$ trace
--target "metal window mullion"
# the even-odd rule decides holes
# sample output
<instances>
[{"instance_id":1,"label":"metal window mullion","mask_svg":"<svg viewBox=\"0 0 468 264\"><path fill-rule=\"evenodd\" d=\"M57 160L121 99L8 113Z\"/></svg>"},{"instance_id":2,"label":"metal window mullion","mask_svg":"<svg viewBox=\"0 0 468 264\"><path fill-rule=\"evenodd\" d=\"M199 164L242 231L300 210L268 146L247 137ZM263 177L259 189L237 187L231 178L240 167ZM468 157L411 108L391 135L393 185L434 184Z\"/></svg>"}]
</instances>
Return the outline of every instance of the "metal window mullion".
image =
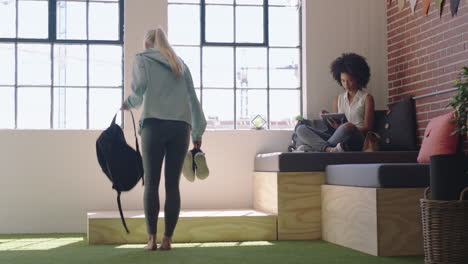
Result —
<instances>
[{"instance_id":1,"label":"metal window mullion","mask_svg":"<svg viewBox=\"0 0 468 264\"><path fill-rule=\"evenodd\" d=\"M18 125L18 44L16 41L14 44L15 49L14 54L15 52L15 72L14 79L15 77L14 90L14 128L17 129Z\"/></svg>"},{"instance_id":2,"label":"metal window mullion","mask_svg":"<svg viewBox=\"0 0 468 264\"><path fill-rule=\"evenodd\" d=\"M51 98L50 103L50 128L53 129L53 122L54 104L54 94L53 92L54 86L54 45L52 42L50 45L50 60L51 58L50 65L51 72L50 77L51 77L50 94Z\"/></svg>"},{"instance_id":3,"label":"metal window mullion","mask_svg":"<svg viewBox=\"0 0 468 264\"><path fill-rule=\"evenodd\" d=\"M86 98L86 129L90 129L90 116L89 112L90 108L89 104L90 100L89 98L90 96L90 87L89 89L90 83L90 76L89 78L90 72L90 55L89 53L90 45L91 44L87 43L86 48ZM89 40L89 0L87 0L86 3L86 40Z\"/></svg>"},{"instance_id":4,"label":"metal window mullion","mask_svg":"<svg viewBox=\"0 0 468 264\"><path fill-rule=\"evenodd\" d=\"M15 56L15 75L14 96L14 128L17 129L18 127L18 43L16 39L18 38L19 16L18 18L19 13L18 8L19 10L19 2L20 1L16 0L15 5L15 11L16 15L15 20L15 38L16 38L14 43L15 51L14 50Z\"/></svg>"},{"instance_id":5,"label":"metal window mullion","mask_svg":"<svg viewBox=\"0 0 468 264\"><path fill-rule=\"evenodd\" d=\"M299 62L300 72L299 76L300 80L299 86L300 84L300 115L303 116L303 78L303 69L302 65L303 61L302 54L302 4L301 4L298 11L299 13Z\"/></svg>"},{"instance_id":6,"label":"metal window mullion","mask_svg":"<svg viewBox=\"0 0 468 264\"><path fill-rule=\"evenodd\" d=\"M265 46L269 46L269 27L268 29L269 21L269 13L268 4L268 0L264 0L264 6L263 15L264 15L263 19L264 27L263 26L264 32L264 42Z\"/></svg>"},{"instance_id":7,"label":"metal window mullion","mask_svg":"<svg viewBox=\"0 0 468 264\"><path fill-rule=\"evenodd\" d=\"M201 26L200 24L201 32L201 45L203 45L204 46L206 42L206 9L205 0L201 0L200 4L201 4L200 10L200 14Z\"/></svg>"},{"instance_id":8,"label":"metal window mullion","mask_svg":"<svg viewBox=\"0 0 468 264\"><path fill-rule=\"evenodd\" d=\"M234 96L233 101L234 99L234 105L233 103L234 109L234 130L237 129L237 96L236 89L237 91L236 78L236 64L237 66L236 59L237 47L232 47L233 49L233 74L234 76L233 81L233 85L234 89L233 90ZM236 41L236 36L237 38L236 31L237 27L236 26L236 1L234 1L233 10L233 34L234 44Z\"/></svg>"},{"instance_id":9,"label":"metal window mullion","mask_svg":"<svg viewBox=\"0 0 468 264\"><path fill-rule=\"evenodd\" d=\"M203 110L203 108L203 80L203 50L205 39L205 0L201 0L200 13L200 41L199 45L200 51L200 103Z\"/></svg>"},{"instance_id":10,"label":"metal window mullion","mask_svg":"<svg viewBox=\"0 0 468 264\"><path fill-rule=\"evenodd\" d=\"M123 40L124 32L124 0L120 0L119 3L119 42L120 40L123 44L124 38Z\"/></svg>"},{"instance_id":11,"label":"metal window mullion","mask_svg":"<svg viewBox=\"0 0 468 264\"><path fill-rule=\"evenodd\" d=\"M271 124L270 115L270 47L267 47L267 90L266 88L267 92L267 129L270 129L270 122Z\"/></svg>"}]
</instances>

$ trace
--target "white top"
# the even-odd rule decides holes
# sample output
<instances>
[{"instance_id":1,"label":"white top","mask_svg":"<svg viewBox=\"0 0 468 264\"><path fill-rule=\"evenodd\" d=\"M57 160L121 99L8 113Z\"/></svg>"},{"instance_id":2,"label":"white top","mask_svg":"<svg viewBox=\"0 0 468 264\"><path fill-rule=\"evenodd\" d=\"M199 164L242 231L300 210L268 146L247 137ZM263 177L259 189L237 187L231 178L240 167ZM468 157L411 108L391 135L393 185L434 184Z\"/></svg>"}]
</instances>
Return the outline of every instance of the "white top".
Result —
<instances>
[{"instance_id":1,"label":"white top","mask_svg":"<svg viewBox=\"0 0 468 264\"><path fill-rule=\"evenodd\" d=\"M350 105L348 98L348 94L346 91L338 96L338 113L344 113L349 122L353 123L356 127L361 128L364 126L365 102L368 93L361 90L358 90L356 94L353 99L352 103Z\"/></svg>"}]
</instances>

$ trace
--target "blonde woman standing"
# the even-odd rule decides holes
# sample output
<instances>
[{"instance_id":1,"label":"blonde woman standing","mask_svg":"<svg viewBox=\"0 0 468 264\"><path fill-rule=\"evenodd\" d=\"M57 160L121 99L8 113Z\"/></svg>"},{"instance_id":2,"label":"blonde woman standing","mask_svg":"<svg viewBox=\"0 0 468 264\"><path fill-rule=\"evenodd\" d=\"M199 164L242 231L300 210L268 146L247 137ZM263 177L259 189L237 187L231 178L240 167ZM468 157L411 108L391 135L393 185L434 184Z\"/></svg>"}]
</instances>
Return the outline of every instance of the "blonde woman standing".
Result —
<instances>
[{"instance_id":1,"label":"blonde woman standing","mask_svg":"<svg viewBox=\"0 0 468 264\"><path fill-rule=\"evenodd\" d=\"M142 139L142 148L143 162L145 175L144 206L148 237L148 243L145 247L146 250L156 250L157 223L160 206L158 189L160 181L163 159L165 159L165 184L166 196L164 210L165 230L160 249L165 250L171 250L171 239L179 217L180 209L180 202L179 181L184 159L189 147L190 131L195 149L200 149L202 137L206 127L206 121L195 92L191 75L187 66L176 54L169 43L162 28L147 31L145 38L145 50L135 56L133 64L132 82L131 87L133 92L123 103L121 110L136 108L143 104L143 109L140 121L140 131Z\"/></svg>"}]
</instances>

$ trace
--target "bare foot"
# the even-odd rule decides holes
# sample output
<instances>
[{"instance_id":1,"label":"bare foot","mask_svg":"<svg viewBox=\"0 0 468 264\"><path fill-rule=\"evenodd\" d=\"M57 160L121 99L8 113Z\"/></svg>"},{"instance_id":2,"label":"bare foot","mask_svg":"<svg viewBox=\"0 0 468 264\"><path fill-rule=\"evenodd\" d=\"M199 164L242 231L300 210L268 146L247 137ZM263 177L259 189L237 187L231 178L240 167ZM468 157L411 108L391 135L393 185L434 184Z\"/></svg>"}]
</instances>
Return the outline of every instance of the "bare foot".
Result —
<instances>
[{"instance_id":1,"label":"bare foot","mask_svg":"<svg viewBox=\"0 0 468 264\"><path fill-rule=\"evenodd\" d=\"M156 236L154 235L149 235L148 239L148 243L147 244L144 248L146 250L157 250Z\"/></svg>"},{"instance_id":2,"label":"bare foot","mask_svg":"<svg viewBox=\"0 0 468 264\"><path fill-rule=\"evenodd\" d=\"M164 236L161 243L160 249L163 250L171 250L171 244L172 242L170 237Z\"/></svg>"}]
</instances>

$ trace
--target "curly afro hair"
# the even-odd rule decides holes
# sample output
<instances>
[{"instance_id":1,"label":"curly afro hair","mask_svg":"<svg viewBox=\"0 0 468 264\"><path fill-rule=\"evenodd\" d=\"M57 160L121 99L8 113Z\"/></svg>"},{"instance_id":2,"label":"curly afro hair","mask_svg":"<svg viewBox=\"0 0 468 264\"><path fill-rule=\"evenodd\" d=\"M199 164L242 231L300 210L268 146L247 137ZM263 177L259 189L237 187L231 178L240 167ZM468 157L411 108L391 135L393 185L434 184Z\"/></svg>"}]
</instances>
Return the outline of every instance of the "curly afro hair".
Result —
<instances>
[{"instance_id":1,"label":"curly afro hair","mask_svg":"<svg viewBox=\"0 0 468 264\"><path fill-rule=\"evenodd\" d=\"M344 53L332 62L330 69L334 79L338 82L341 87L341 73L347 73L353 76L357 81L358 85L358 89L365 88L369 81L370 77L370 69L367 63L365 58L357 54L353 53Z\"/></svg>"}]
</instances>

